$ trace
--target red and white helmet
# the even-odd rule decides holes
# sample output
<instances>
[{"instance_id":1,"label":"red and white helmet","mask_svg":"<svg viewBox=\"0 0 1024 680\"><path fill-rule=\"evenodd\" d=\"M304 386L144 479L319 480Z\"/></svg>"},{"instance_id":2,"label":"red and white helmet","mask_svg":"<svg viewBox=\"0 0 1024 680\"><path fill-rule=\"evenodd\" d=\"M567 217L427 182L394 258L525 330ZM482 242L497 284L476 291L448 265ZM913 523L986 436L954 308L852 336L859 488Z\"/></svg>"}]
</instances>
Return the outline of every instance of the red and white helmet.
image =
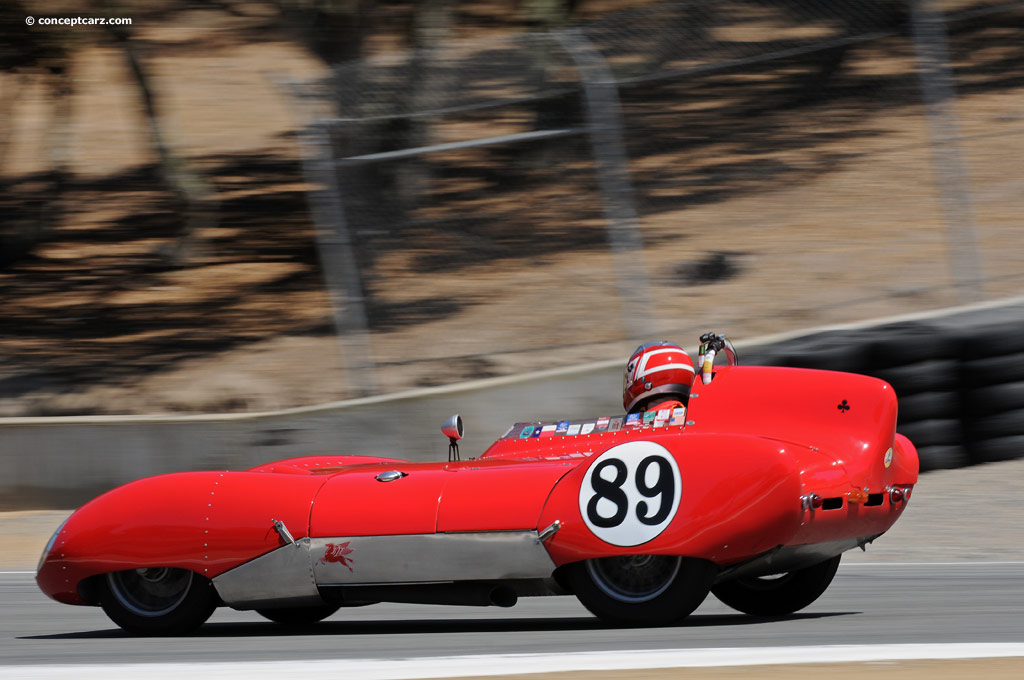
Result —
<instances>
[{"instance_id":1,"label":"red and white helmet","mask_svg":"<svg viewBox=\"0 0 1024 680\"><path fill-rule=\"evenodd\" d=\"M665 393L676 393L684 397L688 395L695 376L694 365L686 351L676 344L663 341L642 345L635 350L628 362L625 370L623 388L623 406L628 413L640 401L653 395Z\"/></svg>"}]
</instances>

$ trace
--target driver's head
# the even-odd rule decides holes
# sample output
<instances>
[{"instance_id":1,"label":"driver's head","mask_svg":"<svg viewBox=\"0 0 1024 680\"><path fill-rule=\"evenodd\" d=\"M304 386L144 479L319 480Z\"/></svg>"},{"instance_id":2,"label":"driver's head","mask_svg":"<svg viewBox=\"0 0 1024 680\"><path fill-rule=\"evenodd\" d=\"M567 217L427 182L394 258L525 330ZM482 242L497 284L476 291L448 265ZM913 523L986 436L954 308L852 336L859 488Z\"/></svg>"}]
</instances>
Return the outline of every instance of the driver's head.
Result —
<instances>
[{"instance_id":1,"label":"driver's head","mask_svg":"<svg viewBox=\"0 0 1024 680\"><path fill-rule=\"evenodd\" d=\"M687 353L679 346L673 343L663 341L642 345L635 350L627 363L624 376L623 391L623 404L626 411L631 411L638 403L655 395L677 395L681 401L686 401L695 375L694 365Z\"/></svg>"}]
</instances>

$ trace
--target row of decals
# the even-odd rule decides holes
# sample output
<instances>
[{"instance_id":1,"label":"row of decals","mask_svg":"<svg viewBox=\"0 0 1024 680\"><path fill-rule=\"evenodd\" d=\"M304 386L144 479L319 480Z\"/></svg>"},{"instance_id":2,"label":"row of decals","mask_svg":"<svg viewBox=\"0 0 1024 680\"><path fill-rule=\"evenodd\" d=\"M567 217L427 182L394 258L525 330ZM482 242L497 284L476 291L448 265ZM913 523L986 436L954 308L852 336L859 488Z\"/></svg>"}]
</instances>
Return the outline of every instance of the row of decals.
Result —
<instances>
[{"instance_id":1,"label":"row of decals","mask_svg":"<svg viewBox=\"0 0 1024 680\"><path fill-rule=\"evenodd\" d=\"M673 409L652 410L642 413L633 413L623 417L603 417L580 423L573 423L569 421L560 421L556 423L518 423L510 429L505 438L531 439L559 436L576 436L589 434L593 432L615 431L626 428L645 427L663 427L673 425L681 426L685 424L686 407L677 407Z\"/></svg>"}]
</instances>

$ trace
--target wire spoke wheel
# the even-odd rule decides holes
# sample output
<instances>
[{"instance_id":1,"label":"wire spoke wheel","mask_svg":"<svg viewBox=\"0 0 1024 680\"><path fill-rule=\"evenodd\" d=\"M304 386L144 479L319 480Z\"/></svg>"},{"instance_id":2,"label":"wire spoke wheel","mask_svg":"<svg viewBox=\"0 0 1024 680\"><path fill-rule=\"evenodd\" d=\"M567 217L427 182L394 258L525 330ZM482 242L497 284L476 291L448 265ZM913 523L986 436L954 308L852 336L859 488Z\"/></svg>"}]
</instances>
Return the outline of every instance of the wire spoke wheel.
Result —
<instances>
[{"instance_id":1,"label":"wire spoke wheel","mask_svg":"<svg viewBox=\"0 0 1024 680\"><path fill-rule=\"evenodd\" d=\"M114 572L105 575L100 603L106 614L120 627L130 632L143 635L168 635L185 634L197 628L209 618L219 601L210 581L189 570L171 567L145 567Z\"/></svg>"},{"instance_id":2,"label":"wire spoke wheel","mask_svg":"<svg viewBox=\"0 0 1024 680\"><path fill-rule=\"evenodd\" d=\"M702 560L669 555L628 555L592 559L567 565L564 572L569 586L583 605L596 616L608 623L630 626L658 626L671 624L689 615L706 597L717 570L712 563Z\"/></svg>"},{"instance_id":3,"label":"wire spoke wheel","mask_svg":"<svg viewBox=\"0 0 1024 680\"><path fill-rule=\"evenodd\" d=\"M139 616L160 616L172 611L184 601L188 594L193 582L193 573L188 570L164 567L120 571L107 574L108 585L111 592L124 608Z\"/></svg>"},{"instance_id":4,"label":"wire spoke wheel","mask_svg":"<svg viewBox=\"0 0 1024 680\"><path fill-rule=\"evenodd\" d=\"M682 558L678 556L644 555L612 557L589 560L586 564L586 568L595 585L611 598L624 602L636 603L649 601L664 593L671 585L679 573Z\"/></svg>"}]
</instances>

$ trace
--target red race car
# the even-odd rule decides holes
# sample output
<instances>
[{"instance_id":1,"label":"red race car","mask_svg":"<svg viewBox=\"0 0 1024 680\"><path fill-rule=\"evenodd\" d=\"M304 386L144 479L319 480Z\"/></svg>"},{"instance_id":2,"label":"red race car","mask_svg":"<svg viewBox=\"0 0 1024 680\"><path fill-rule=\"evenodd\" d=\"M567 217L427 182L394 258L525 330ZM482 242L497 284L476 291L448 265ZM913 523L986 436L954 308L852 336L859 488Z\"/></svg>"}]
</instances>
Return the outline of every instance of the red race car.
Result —
<instances>
[{"instance_id":1,"label":"red race car","mask_svg":"<svg viewBox=\"0 0 1024 680\"><path fill-rule=\"evenodd\" d=\"M343 607L385 602L512 606L521 596L573 594L600 619L619 625L665 625L687 616L712 592L728 606L753 615L784 615L808 606L828 588L844 551L867 544L889 529L902 513L918 477L917 452L909 440L895 432L897 400L889 384L870 377L826 371L728 365L694 382L687 407L628 420L621 416L546 423L518 423L477 459L458 460L456 442L463 430L457 416L446 425L456 453L446 462L411 462L388 458L349 456L294 458L243 471L175 473L139 480L114 489L80 508L57 530L42 555L36 580L46 595L66 604L99 605L121 627L137 634L179 634L198 628L219 605L255 611L279 623L313 623Z\"/></svg>"}]
</instances>

